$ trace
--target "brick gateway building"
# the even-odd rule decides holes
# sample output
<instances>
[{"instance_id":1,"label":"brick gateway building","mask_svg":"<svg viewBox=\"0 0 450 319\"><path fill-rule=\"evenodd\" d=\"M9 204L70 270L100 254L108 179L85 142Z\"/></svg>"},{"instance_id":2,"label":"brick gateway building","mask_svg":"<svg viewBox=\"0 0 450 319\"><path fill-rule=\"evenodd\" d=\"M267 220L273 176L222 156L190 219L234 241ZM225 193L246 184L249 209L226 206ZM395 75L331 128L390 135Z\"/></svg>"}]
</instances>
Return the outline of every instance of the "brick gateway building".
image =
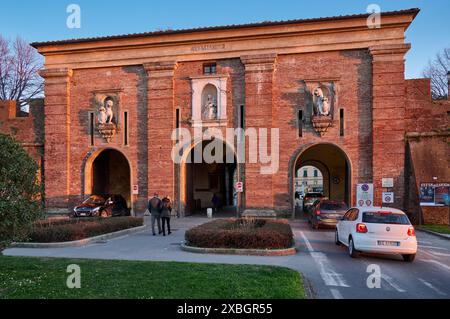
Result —
<instances>
[{"instance_id":1,"label":"brick gateway building","mask_svg":"<svg viewBox=\"0 0 450 319\"><path fill-rule=\"evenodd\" d=\"M294 210L294 180L299 169L307 164L319 168L324 180L324 194L331 198L355 204L357 183L375 183L374 203L381 204L382 178L394 178L395 207L405 207L409 198L410 177L405 175L407 164L407 134L410 130L413 115L420 116L425 106L417 106L415 114L408 109L416 102L415 94L427 92L429 105L429 82L405 81L404 76L404 58L411 45L405 42L405 31L418 13L418 8L381 14L381 28L369 28L367 24L368 15L359 15L158 32L96 38L59 41L32 44L45 58L45 69L41 74L45 79L45 126L44 163L46 206L49 211L68 210L92 193L119 193L125 196L136 214L143 214L149 196L155 192L172 197L180 215L187 215L211 205L211 197L215 193L225 208L241 212L264 211L292 214ZM194 146L207 147L208 141L194 140L182 155L183 161L179 164L172 161L173 129L182 128L192 131L199 126L222 131L224 136L226 128L279 128L279 168L274 174L261 174L262 163L188 163ZM243 182L245 190L236 197L234 186L237 181ZM224 148L235 149L237 138L233 141L224 141ZM446 121L445 113L441 107L439 115ZM269 155L272 148L269 141L267 148ZM414 127L413 132L420 132L421 128ZM419 83L424 90L416 90Z\"/></svg>"}]
</instances>

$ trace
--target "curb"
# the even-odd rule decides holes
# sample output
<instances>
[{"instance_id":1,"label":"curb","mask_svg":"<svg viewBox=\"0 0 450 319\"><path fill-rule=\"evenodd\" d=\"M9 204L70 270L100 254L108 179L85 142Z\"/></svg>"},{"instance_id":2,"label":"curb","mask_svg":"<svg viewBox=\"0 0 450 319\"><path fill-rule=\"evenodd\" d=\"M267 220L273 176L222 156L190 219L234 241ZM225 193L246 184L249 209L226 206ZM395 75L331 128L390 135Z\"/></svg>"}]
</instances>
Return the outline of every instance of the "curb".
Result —
<instances>
[{"instance_id":1,"label":"curb","mask_svg":"<svg viewBox=\"0 0 450 319\"><path fill-rule=\"evenodd\" d=\"M450 236L443 234L428 230L420 229L421 228L416 228L416 231L424 232L435 236L449 240L450 240Z\"/></svg>"},{"instance_id":2,"label":"curb","mask_svg":"<svg viewBox=\"0 0 450 319\"><path fill-rule=\"evenodd\" d=\"M145 225L122 230L93 237L83 239L75 241L64 242L50 243L36 243L16 242L12 243L8 248L55 248L76 247L83 246L95 242L114 238L119 237L126 235L143 231L147 227Z\"/></svg>"},{"instance_id":3,"label":"curb","mask_svg":"<svg viewBox=\"0 0 450 319\"><path fill-rule=\"evenodd\" d=\"M297 252L295 246L285 249L245 249L223 248L205 248L189 246L182 244L181 247L182 250L194 253L211 254L217 254L240 255L263 256L282 256L295 255Z\"/></svg>"}]
</instances>

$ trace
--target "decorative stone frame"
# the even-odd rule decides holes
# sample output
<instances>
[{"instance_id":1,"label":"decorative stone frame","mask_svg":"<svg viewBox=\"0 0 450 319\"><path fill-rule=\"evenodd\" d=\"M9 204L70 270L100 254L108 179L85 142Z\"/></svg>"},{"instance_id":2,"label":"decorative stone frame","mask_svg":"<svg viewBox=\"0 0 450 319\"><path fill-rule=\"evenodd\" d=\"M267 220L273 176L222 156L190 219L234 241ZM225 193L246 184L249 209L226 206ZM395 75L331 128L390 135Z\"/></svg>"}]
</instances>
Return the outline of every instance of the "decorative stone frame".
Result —
<instances>
[{"instance_id":1,"label":"decorative stone frame","mask_svg":"<svg viewBox=\"0 0 450 319\"><path fill-rule=\"evenodd\" d=\"M121 95L122 89L112 89L108 90L99 90L93 91L93 99L94 123L97 132L102 136L106 143L110 143L112 139L116 134L120 132L120 117L121 99ZM114 120L114 124L102 124L108 127L103 127L98 122L98 110L101 105L103 105L108 98L113 100L115 105L113 109Z\"/></svg>"},{"instance_id":2,"label":"decorative stone frame","mask_svg":"<svg viewBox=\"0 0 450 319\"><path fill-rule=\"evenodd\" d=\"M192 112L191 124L194 128L198 126L209 127L226 126L227 116L227 85L228 75L219 75L215 74L213 75L207 75L195 77L191 77L192 101L191 100ZM208 85L213 85L217 90L217 119L211 120L202 120L202 100L203 90Z\"/></svg>"}]
</instances>

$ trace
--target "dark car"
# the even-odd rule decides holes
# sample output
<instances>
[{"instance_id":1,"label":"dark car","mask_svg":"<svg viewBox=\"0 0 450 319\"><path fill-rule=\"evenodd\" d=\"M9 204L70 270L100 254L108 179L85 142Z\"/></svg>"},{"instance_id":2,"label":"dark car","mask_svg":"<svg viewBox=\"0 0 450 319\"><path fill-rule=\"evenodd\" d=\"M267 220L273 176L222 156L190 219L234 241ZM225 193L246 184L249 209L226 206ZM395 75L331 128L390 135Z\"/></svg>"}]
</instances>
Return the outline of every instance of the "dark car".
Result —
<instances>
[{"instance_id":1,"label":"dark car","mask_svg":"<svg viewBox=\"0 0 450 319\"><path fill-rule=\"evenodd\" d=\"M303 211L306 212L307 212L316 201L324 198L323 194L318 192L308 192L310 193L306 193L303 199Z\"/></svg>"},{"instance_id":2,"label":"dark car","mask_svg":"<svg viewBox=\"0 0 450 319\"><path fill-rule=\"evenodd\" d=\"M124 216L130 216L130 211L128 208L127 203L123 196L119 195L92 195L87 199L80 205L75 207L70 217L101 217Z\"/></svg>"},{"instance_id":3,"label":"dark car","mask_svg":"<svg viewBox=\"0 0 450 319\"><path fill-rule=\"evenodd\" d=\"M348 207L346 203L341 201L323 200L317 200L312 207L311 212L309 215L309 220L313 228L317 229L321 226L328 226L335 227L337 223L341 220L347 211Z\"/></svg>"}]
</instances>

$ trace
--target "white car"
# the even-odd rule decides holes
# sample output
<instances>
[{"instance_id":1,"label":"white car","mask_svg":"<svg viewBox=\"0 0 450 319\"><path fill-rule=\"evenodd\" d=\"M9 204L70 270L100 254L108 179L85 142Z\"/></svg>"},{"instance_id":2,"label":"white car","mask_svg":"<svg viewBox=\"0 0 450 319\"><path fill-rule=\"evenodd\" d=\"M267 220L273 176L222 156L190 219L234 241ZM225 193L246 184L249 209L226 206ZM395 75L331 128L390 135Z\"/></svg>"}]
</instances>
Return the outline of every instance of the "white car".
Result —
<instances>
[{"instance_id":1,"label":"white car","mask_svg":"<svg viewBox=\"0 0 450 319\"><path fill-rule=\"evenodd\" d=\"M386 253L401 254L404 260L408 262L412 262L417 252L417 242L414 228L411 224L406 214L402 211L394 208L381 207L359 208L355 207L348 210L342 219L337 225L335 235L335 243L338 245L343 244L348 247L349 255L354 258L358 256L358 252L379 253Z\"/></svg>"}]
</instances>

